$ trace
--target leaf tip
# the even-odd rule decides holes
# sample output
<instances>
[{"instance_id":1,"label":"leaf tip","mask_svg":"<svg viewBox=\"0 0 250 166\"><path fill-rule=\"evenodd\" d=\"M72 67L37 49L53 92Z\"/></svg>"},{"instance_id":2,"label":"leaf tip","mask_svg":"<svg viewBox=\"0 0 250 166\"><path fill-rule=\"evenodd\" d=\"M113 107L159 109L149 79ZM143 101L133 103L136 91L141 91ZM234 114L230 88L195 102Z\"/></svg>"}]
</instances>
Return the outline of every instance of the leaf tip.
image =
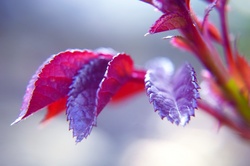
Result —
<instances>
[{"instance_id":1,"label":"leaf tip","mask_svg":"<svg viewBox=\"0 0 250 166\"><path fill-rule=\"evenodd\" d=\"M18 117L15 121L10 124L10 126L12 126L21 121L23 119L20 117Z\"/></svg>"},{"instance_id":2,"label":"leaf tip","mask_svg":"<svg viewBox=\"0 0 250 166\"><path fill-rule=\"evenodd\" d=\"M188 116L182 116L180 119L180 120L179 124L184 127L185 125L189 123L190 119L190 117Z\"/></svg>"},{"instance_id":3,"label":"leaf tip","mask_svg":"<svg viewBox=\"0 0 250 166\"><path fill-rule=\"evenodd\" d=\"M27 117L26 112L28 111L24 110L21 110L21 112L18 117L15 121L11 123L11 126L14 125Z\"/></svg>"}]
</instances>

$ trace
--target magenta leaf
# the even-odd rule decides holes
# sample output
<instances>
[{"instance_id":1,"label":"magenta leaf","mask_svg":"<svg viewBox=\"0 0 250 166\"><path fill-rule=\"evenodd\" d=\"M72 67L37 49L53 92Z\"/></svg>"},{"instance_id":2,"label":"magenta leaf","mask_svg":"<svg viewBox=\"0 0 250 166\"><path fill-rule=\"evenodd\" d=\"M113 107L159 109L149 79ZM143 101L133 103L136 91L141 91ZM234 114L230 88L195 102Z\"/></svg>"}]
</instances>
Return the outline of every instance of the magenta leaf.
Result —
<instances>
[{"instance_id":1,"label":"magenta leaf","mask_svg":"<svg viewBox=\"0 0 250 166\"><path fill-rule=\"evenodd\" d=\"M145 91L145 87L144 80L146 72L145 70L137 70L135 68L132 74L132 79L129 79L129 81L123 85L117 93L112 97L112 101L114 102L118 102L132 96L133 95L140 92L144 92Z\"/></svg>"},{"instance_id":2,"label":"magenta leaf","mask_svg":"<svg viewBox=\"0 0 250 166\"><path fill-rule=\"evenodd\" d=\"M16 123L34 113L40 109L62 98L66 97L73 77L80 68L91 59L98 57L96 53L86 50L66 50L68 51L58 53L58 54L52 56L43 63L37 71L30 81L25 94L23 104L21 108L21 112L19 116L12 124Z\"/></svg>"},{"instance_id":3,"label":"magenta leaf","mask_svg":"<svg viewBox=\"0 0 250 166\"><path fill-rule=\"evenodd\" d=\"M96 108L97 107L96 100L97 96L96 96L99 85L104 76L109 60L105 59L92 59L89 63L84 65L83 67L74 78L72 85L70 87L70 91L68 95L69 97L67 103L67 118L70 122L70 127L73 131L73 136L76 137L76 142L80 142L82 139L87 137L90 133L92 129L96 124L97 115Z\"/></svg>"},{"instance_id":4,"label":"magenta leaf","mask_svg":"<svg viewBox=\"0 0 250 166\"><path fill-rule=\"evenodd\" d=\"M182 49L186 51L193 52L194 50L193 46L185 37L179 36L175 36L171 37L166 37L171 39L170 42L172 45L180 49Z\"/></svg>"},{"instance_id":5,"label":"magenta leaf","mask_svg":"<svg viewBox=\"0 0 250 166\"><path fill-rule=\"evenodd\" d=\"M178 12L180 13L187 10L188 9L189 11L190 7L189 6L190 0L140 0L154 6L155 7L159 10L163 12L164 13L178 13Z\"/></svg>"},{"instance_id":6,"label":"magenta leaf","mask_svg":"<svg viewBox=\"0 0 250 166\"><path fill-rule=\"evenodd\" d=\"M66 107L67 97L63 97L65 98L62 98L52 103L47 106L47 112L43 119L42 119L41 123L44 123L55 117L66 110Z\"/></svg>"},{"instance_id":7,"label":"magenta leaf","mask_svg":"<svg viewBox=\"0 0 250 166\"><path fill-rule=\"evenodd\" d=\"M166 14L163 14L154 24L151 28L150 27L149 33L152 34L165 31L177 29L185 27L187 24L186 18L184 16L177 13L170 13Z\"/></svg>"},{"instance_id":8,"label":"magenta leaf","mask_svg":"<svg viewBox=\"0 0 250 166\"><path fill-rule=\"evenodd\" d=\"M150 65L145 78L145 85L147 93L149 97L150 102L153 103L154 108L159 114L162 119L166 117L172 123L179 125L185 125L190 121L190 116L194 116L194 111L197 107L196 101L199 97L198 91L199 87L197 83L195 72L190 64L185 64L178 70L173 75L173 67L172 63L168 60L162 58L155 61Z\"/></svg>"},{"instance_id":9,"label":"magenta leaf","mask_svg":"<svg viewBox=\"0 0 250 166\"><path fill-rule=\"evenodd\" d=\"M118 54L117 56L113 56L115 57L110 61L106 72L104 78L101 83L98 92L98 96L97 103L98 107L97 109L97 113L98 115L101 111L110 100L117 91L123 86L124 86L131 77L133 69L133 62L129 55L123 54Z\"/></svg>"}]
</instances>

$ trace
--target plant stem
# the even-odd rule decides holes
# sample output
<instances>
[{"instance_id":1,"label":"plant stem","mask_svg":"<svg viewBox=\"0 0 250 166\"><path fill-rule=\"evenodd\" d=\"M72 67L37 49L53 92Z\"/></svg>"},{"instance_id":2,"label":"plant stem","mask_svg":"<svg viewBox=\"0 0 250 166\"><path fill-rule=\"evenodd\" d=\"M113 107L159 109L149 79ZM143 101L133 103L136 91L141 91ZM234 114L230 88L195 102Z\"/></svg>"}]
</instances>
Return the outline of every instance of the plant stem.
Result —
<instances>
[{"instance_id":1,"label":"plant stem","mask_svg":"<svg viewBox=\"0 0 250 166\"><path fill-rule=\"evenodd\" d=\"M226 11L226 5L227 1L226 0L222 0L221 3L221 4L218 9L220 17L221 29L222 34L223 46L225 57L229 66L230 67L234 67L231 65L234 65L233 60L234 62L233 58L233 54L232 51L229 37L229 33L227 24Z\"/></svg>"},{"instance_id":2,"label":"plant stem","mask_svg":"<svg viewBox=\"0 0 250 166\"><path fill-rule=\"evenodd\" d=\"M237 125L237 123L234 123L234 121L228 118L223 114L220 113L220 111L208 104L201 100L199 100L198 103L198 107L202 110L211 115L211 116L215 118L221 123L240 133L244 138L249 139L250 139L250 132L248 128Z\"/></svg>"}]
</instances>

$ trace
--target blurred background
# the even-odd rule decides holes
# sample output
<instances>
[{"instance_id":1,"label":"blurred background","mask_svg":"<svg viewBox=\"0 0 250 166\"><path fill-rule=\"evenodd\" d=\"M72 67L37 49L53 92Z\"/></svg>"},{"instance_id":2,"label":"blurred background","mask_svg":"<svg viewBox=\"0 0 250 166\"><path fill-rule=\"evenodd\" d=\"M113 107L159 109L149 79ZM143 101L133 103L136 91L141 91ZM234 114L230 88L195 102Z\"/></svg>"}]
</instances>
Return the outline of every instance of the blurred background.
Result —
<instances>
[{"instance_id":1,"label":"blurred background","mask_svg":"<svg viewBox=\"0 0 250 166\"><path fill-rule=\"evenodd\" d=\"M191 62L198 74L201 67L191 55L172 47L167 40L163 40L160 38L177 33L173 31L143 37L149 28L161 14L148 5L136 0L94 0L90 1L78 0L0 0L0 115L0 166L7 166L66 166L70 165L77 166L150 166L154 165L159 166L167 165L176 166L182 165L203 166L245 166L249 165L250 144L236 135L224 126L218 131L219 124L207 114L197 110L196 115L186 127L178 127L165 120L161 120L150 104L145 94L139 94L119 104L107 106L98 118L98 127L94 128L90 136L76 145L71 131L68 130L68 124L64 113L42 128L39 124L46 110L41 111L24 121L13 126L9 126L18 116L24 93L29 80L39 66L51 55L70 48L89 49L95 49L101 47L110 47L119 52L126 52L132 56L136 64L142 66L150 59L157 56L165 56L169 58L178 66L185 61ZM230 11L230 24L231 30L239 39L239 50L246 55L250 53L249 41L250 17L249 2L243 1L232 1ZM195 0L191 5L199 15L203 16L204 2ZM212 11L211 16L217 16ZM218 19L214 18L214 22L218 22Z\"/></svg>"}]
</instances>

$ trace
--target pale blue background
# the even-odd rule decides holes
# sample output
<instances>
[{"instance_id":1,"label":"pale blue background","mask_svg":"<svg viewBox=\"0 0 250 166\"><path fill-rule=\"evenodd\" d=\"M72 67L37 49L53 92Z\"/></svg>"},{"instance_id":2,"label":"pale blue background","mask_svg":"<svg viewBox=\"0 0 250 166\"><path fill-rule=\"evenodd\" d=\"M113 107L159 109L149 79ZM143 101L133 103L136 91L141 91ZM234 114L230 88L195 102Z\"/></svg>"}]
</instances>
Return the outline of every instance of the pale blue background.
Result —
<instances>
[{"instance_id":1,"label":"pale blue background","mask_svg":"<svg viewBox=\"0 0 250 166\"><path fill-rule=\"evenodd\" d=\"M89 166L136 166L163 165L222 166L249 165L250 145L233 134L226 127L217 132L218 123L214 119L198 110L196 115L186 127L176 127L165 120L161 120L150 104L144 94L139 95L118 105L107 107L99 116L98 125L87 139L76 145L72 136L72 132L68 130L65 114L60 116L42 128L38 125L44 114L44 110L34 115L28 119L16 125L10 127L10 123L14 121L18 114L27 83L39 65L51 55L70 48L89 49L95 49L101 47L111 47L116 50L130 54L138 65L143 66L147 60L156 56L168 56L177 66L186 61L190 61L199 74L200 66L191 55L172 47L167 40L160 40L165 36L175 34L175 31L144 37L144 35L156 19L160 16L159 12L154 11L153 7L136 0L94 0L90 1L78 0L0 0L0 115L0 166L18 166L78 166L82 165ZM250 51L248 40L250 36L248 23L250 16L249 9L245 9L246 1L239 2L235 0L231 9L230 20L231 30L241 37L239 41L241 50L246 54ZM203 3L194 0L193 5L199 14L203 14ZM211 16L217 16L213 12Z\"/></svg>"}]
</instances>

